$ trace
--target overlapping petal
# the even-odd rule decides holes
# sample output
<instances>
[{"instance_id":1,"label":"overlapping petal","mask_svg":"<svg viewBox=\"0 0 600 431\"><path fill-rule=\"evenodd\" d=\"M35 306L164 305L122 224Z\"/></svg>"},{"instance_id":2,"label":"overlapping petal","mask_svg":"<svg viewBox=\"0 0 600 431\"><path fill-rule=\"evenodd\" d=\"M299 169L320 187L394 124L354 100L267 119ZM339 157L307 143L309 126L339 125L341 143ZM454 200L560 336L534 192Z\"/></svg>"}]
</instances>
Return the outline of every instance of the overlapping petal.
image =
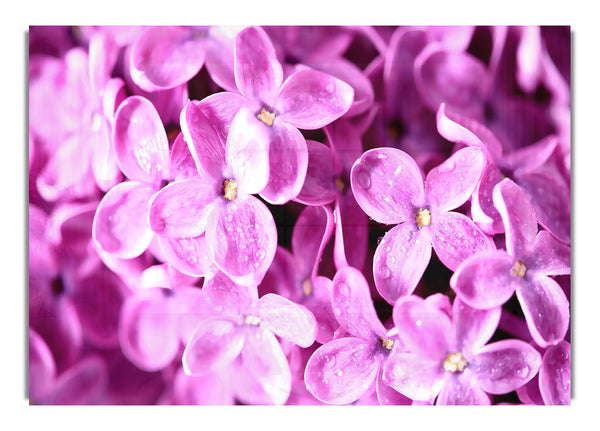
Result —
<instances>
[{"instance_id":1,"label":"overlapping petal","mask_svg":"<svg viewBox=\"0 0 600 431\"><path fill-rule=\"evenodd\" d=\"M272 294L267 294L259 299L259 313L261 320L261 325L267 328L276 335L290 341L302 347L309 347L315 341L316 329L316 323L315 318L311 312L306 308L278 295Z\"/></svg>"},{"instance_id":2,"label":"overlapping petal","mask_svg":"<svg viewBox=\"0 0 600 431\"><path fill-rule=\"evenodd\" d=\"M456 376L449 374L445 376L445 381L436 401L436 405L490 405L491 401L489 397L480 386L475 378L470 373L466 372Z\"/></svg>"},{"instance_id":3,"label":"overlapping petal","mask_svg":"<svg viewBox=\"0 0 600 431\"><path fill-rule=\"evenodd\" d=\"M306 205L324 205L334 201L339 191L338 187L336 187L336 180L339 176L341 172L341 168L337 164L334 152L327 146L314 140L307 140L308 160L306 179L300 191L295 200Z\"/></svg>"},{"instance_id":4,"label":"overlapping petal","mask_svg":"<svg viewBox=\"0 0 600 431\"><path fill-rule=\"evenodd\" d=\"M536 237L531 251L531 255L527 258L530 269L545 275L562 275L571 273L571 248L556 240L551 234L546 231L540 231Z\"/></svg>"},{"instance_id":5,"label":"overlapping petal","mask_svg":"<svg viewBox=\"0 0 600 431\"><path fill-rule=\"evenodd\" d=\"M383 381L390 386L402 394L416 401L430 401L434 399L440 391L444 382L444 370L439 359L427 358L422 357L420 354L395 352L388 359L383 368Z\"/></svg>"},{"instance_id":6,"label":"overlapping petal","mask_svg":"<svg viewBox=\"0 0 600 431\"><path fill-rule=\"evenodd\" d=\"M539 386L542 397L546 405L569 405L571 399L570 395L571 383L571 379L570 344L564 340L554 346L550 346L543 355L539 375Z\"/></svg>"},{"instance_id":7,"label":"overlapping petal","mask_svg":"<svg viewBox=\"0 0 600 431\"><path fill-rule=\"evenodd\" d=\"M166 260L178 270L185 274L192 276L204 276L212 266L212 262L206 241L206 234L205 233L194 237L176 237L158 236L158 240L159 246Z\"/></svg>"},{"instance_id":8,"label":"overlapping petal","mask_svg":"<svg viewBox=\"0 0 600 431\"><path fill-rule=\"evenodd\" d=\"M300 214L293 229L291 241L293 254L297 259L296 267L299 274L306 275L316 275L323 251L333 232L334 221L332 212L328 207L322 206L317 207L306 207Z\"/></svg>"},{"instance_id":9,"label":"overlapping petal","mask_svg":"<svg viewBox=\"0 0 600 431\"><path fill-rule=\"evenodd\" d=\"M459 299L455 297L452 313L456 344L456 351L460 351L468 355L474 354L490 340L497 328L501 317L501 308L497 307L486 310L482 310L473 308L464 303Z\"/></svg>"}]
</instances>

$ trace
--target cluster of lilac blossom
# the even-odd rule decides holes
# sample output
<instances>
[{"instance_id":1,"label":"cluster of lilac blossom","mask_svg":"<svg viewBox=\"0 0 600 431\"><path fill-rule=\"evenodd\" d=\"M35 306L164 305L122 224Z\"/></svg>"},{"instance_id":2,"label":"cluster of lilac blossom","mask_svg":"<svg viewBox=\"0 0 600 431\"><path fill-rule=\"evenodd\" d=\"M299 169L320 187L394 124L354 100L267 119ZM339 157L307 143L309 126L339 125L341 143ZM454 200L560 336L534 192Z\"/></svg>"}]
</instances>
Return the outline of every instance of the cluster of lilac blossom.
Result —
<instances>
[{"instance_id":1,"label":"cluster of lilac blossom","mask_svg":"<svg viewBox=\"0 0 600 431\"><path fill-rule=\"evenodd\" d=\"M29 399L36 404L570 404L570 29L564 27L40 27L29 28Z\"/></svg>"}]
</instances>

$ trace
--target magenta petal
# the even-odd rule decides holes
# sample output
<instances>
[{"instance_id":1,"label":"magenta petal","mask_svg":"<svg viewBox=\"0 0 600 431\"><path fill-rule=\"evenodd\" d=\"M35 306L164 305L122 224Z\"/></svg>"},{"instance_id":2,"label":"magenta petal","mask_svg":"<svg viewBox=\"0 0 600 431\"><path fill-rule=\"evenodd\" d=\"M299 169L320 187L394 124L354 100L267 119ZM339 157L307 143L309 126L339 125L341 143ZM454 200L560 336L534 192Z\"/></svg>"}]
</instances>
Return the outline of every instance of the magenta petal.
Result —
<instances>
[{"instance_id":1,"label":"magenta petal","mask_svg":"<svg viewBox=\"0 0 600 431\"><path fill-rule=\"evenodd\" d=\"M450 269L454 271L462 262L475 253L494 250L495 248L494 242L469 218L462 214L454 212L446 212L432 215L432 222L430 231L434 250L441 261Z\"/></svg>"},{"instance_id":2,"label":"magenta petal","mask_svg":"<svg viewBox=\"0 0 600 431\"><path fill-rule=\"evenodd\" d=\"M486 165L486 161L483 153L478 147L467 147L458 151L440 165L432 169L427 175L425 181L425 195L432 208L441 211L447 211L458 207L468 200L472 195Z\"/></svg>"},{"instance_id":3,"label":"magenta petal","mask_svg":"<svg viewBox=\"0 0 600 431\"><path fill-rule=\"evenodd\" d=\"M112 71L117 60L118 52L119 48L114 39L110 34L103 32L95 32L90 39L89 44L89 70L92 92L96 94L100 94L104 85L111 77Z\"/></svg>"},{"instance_id":4,"label":"magenta petal","mask_svg":"<svg viewBox=\"0 0 600 431\"><path fill-rule=\"evenodd\" d=\"M207 117L209 121L222 136L226 137L230 126L236 113L244 106L248 107L251 111L260 110L260 106L254 101L249 100L245 98L237 92L229 92L225 91L211 94L200 101L194 101L193 104L200 108L203 114ZM181 116L182 130L184 130L184 120Z\"/></svg>"},{"instance_id":5,"label":"magenta petal","mask_svg":"<svg viewBox=\"0 0 600 431\"><path fill-rule=\"evenodd\" d=\"M180 368L173 379L173 403L177 405L213 405L217 406L229 405L233 405L233 400L226 386L226 383L221 380L219 374L207 374L199 376L189 376Z\"/></svg>"},{"instance_id":6,"label":"magenta petal","mask_svg":"<svg viewBox=\"0 0 600 431\"><path fill-rule=\"evenodd\" d=\"M304 69L294 73L284 82L279 91L275 108L279 115L279 119L301 129L313 130L323 127L337 119L347 112L351 105L354 97L354 91L351 86L343 81L325 73L310 69Z\"/></svg>"},{"instance_id":7,"label":"magenta petal","mask_svg":"<svg viewBox=\"0 0 600 431\"><path fill-rule=\"evenodd\" d=\"M385 329L377 316L370 293L369 287L365 278L360 271L351 267L344 267L337 271L333 279L332 302L333 311L341 327L354 336L366 340L372 339L385 334Z\"/></svg>"},{"instance_id":8,"label":"magenta petal","mask_svg":"<svg viewBox=\"0 0 600 431\"><path fill-rule=\"evenodd\" d=\"M158 236L159 245L167 262L184 274L192 276L203 276L207 273L211 266L212 262L206 241L206 235L204 233L195 237L185 237L179 238L162 236Z\"/></svg>"},{"instance_id":9,"label":"magenta petal","mask_svg":"<svg viewBox=\"0 0 600 431\"><path fill-rule=\"evenodd\" d=\"M216 207L207 225L206 238L214 263L234 281L240 284L258 286L274 257L277 245L277 231L272 215L267 206L253 196L248 196L244 198L240 197L229 203L223 203Z\"/></svg>"},{"instance_id":10,"label":"magenta petal","mask_svg":"<svg viewBox=\"0 0 600 431\"><path fill-rule=\"evenodd\" d=\"M342 249L344 258L350 266L357 268L363 268L367 256L369 235L369 225L367 216L362 210L351 193L347 192L338 199L335 206L336 216L339 220L336 225L334 256L336 268L341 267L337 254L340 248Z\"/></svg>"},{"instance_id":11,"label":"magenta petal","mask_svg":"<svg viewBox=\"0 0 600 431\"><path fill-rule=\"evenodd\" d=\"M333 215L329 207L307 207L300 213L292 232L292 250L297 260L297 269L299 274L304 277L312 274L316 275L323 251L329 240L333 232L333 228L334 224Z\"/></svg>"},{"instance_id":12,"label":"magenta petal","mask_svg":"<svg viewBox=\"0 0 600 431\"><path fill-rule=\"evenodd\" d=\"M198 170L201 174L205 173L208 175L202 175L217 180L221 180L226 165L225 156L225 135L219 132L212 123L201 108L192 102L188 102L181 112L181 129L191 154L195 161Z\"/></svg>"},{"instance_id":13,"label":"magenta petal","mask_svg":"<svg viewBox=\"0 0 600 431\"><path fill-rule=\"evenodd\" d=\"M334 201L339 191L335 181L341 173L341 169L338 165L334 152L327 146L316 141L307 140L308 158L307 174L301 190L294 200L307 205L315 206L328 204Z\"/></svg>"},{"instance_id":14,"label":"magenta petal","mask_svg":"<svg viewBox=\"0 0 600 431\"><path fill-rule=\"evenodd\" d=\"M414 291L430 260L431 254L431 236L427 230L419 230L409 223L403 223L396 226L386 233L376 250L373 260L373 268L374 278L377 290L391 305L399 298L409 295Z\"/></svg>"},{"instance_id":15,"label":"magenta petal","mask_svg":"<svg viewBox=\"0 0 600 431\"><path fill-rule=\"evenodd\" d=\"M274 97L283 80L283 73L281 65L278 61L274 48L267 34L260 27L248 27L238 33L235 43L235 60L234 64L235 80L240 93L247 98L259 101L272 107L274 102Z\"/></svg>"},{"instance_id":16,"label":"magenta petal","mask_svg":"<svg viewBox=\"0 0 600 431\"><path fill-rule=\"evenodd\" d=\"M473 372L484 391L493 394L504 394L512 391L519 387L524 385L537 374L541 361L541 355L530 345L520 340L503 340L486 345L469 363L468 367Z\"/></svg>"},{"instance_id":17,"label":"magenta petal","mask_svg":"<svg viewBox=\"0 0 600 431\"><path fill-rule=\"evenodd\" d=\"M198 171L193 157L184 138L183 133L179 133L171 148L170 157L170 163L169 172L171 177L174 181L191 178L198 176Z\"/></svg>"},{"instance_id":18,"label":"magenta petal","mask_svg":"<svg viewBox=\"0 0 600 431\"><path fill-rule=\"evenodd\" d=\"M149 100L139 96L131 96L121 103L115 115L114 121L113 138L119 165L124 174L130 179L147 182L153 184L160 182L169 166L169 150L167 136L161 120L154 106Z\"/></svg>"},{"instance_id":19,"label":"magenta petal","mask_svg":"<svg viewBox=\"0 0 600 431\"><path fill-rule=\"evenodd\" d=\"M322 276L318 276L311 281L313 290L312 295L303 303L313 314L317 323L317 328L316 341L320 343L325 343L332 340L336 331L339 329L339 324L332 310L332 280Z\"/></svg>"},{"instance_id":20,"label":"magenta petal","mask_svg":"<svg viewBox=\"0 0 600 431\"><path fill-rule=\"evenodd\" d=\"M502 180L502 175L499 169L493 164L488 164L483 172L480 180L473 194L471 204L471 214L474 222L487 234L492 235L504 232L504 227L500 214L494 205L493 200L493 190L496 184Z\"/></svg>"},{"instance_id":21,"label":"magenta petal","mask_svg":"<svg viewBox=\"0 0 600 431\"><path fill-rule=\"evenodd\" d=\"M411 399L417 401L429 401L434 399L441 389L444 381L444 370L441 364L441 359L424 358L414 353L395 352L390 355L384 366L382 378L385 383L397 391Z\"/></svg>"},{"instance_id":22,"label":"magenta petal","mask_svg":"<svg viewBox=\"0 0 600 431\"><path fill-rule=\"evenodd\" d=\"M505 228L506 240L506 249L510 255L519 258L525 255L529 251L533 244L538 230L537 222L534 209L527 197L520 187L507 177L494 188L493 196L494 204L502 217Z\"/></svg>"},{"instance_id":23,"label":"magenta petal","mask_svg":"<svg viewBox=\"0 0 600 431\"><path fill-rule=\"evenodd\" d=\"M235 81L234 69L235 47L235 39L240 29L236 27L222 26L214 26L209 29L209 36L206 41L206 58L205 62L206 68L212 80L220 87L227 91L237 92L237 87Z\"/></svg>"},{"instance_id":24,"label":"magenta petal","mask_svg":"<svg viewBox=\"0 0 600 431\"><path fill-rule=\"evenodd\" d=\"M540 231L537 235L531 251L531 255L527 259L529 269L545 275L565 275L571 273L571 248L555 239L551 234L546 231Z\"/></svg>"},{"instance_id":25,"label":"magenta petal","mask_svg":"<svg viewBox=\"0 0 600 431\"><path fill-rule=\"evenodd\" d=\"M29 333L28 356L29 360L28 364L29 398L34 401L38 399L51 388L54 379L56 375L56 366L51 351L43 339L33 328L29 328Z\"/></svg>"},{"instance_id":26,"label":"magenta petal","mask_svg":"<svg viewBox=\"0 0 600 431\"><path fill-rule=\"evenodd\" d=\"M245 331L246 335L244 348L241 353L244 368L251 374L274 405L281 405L285 403L290 395L292 380L291 371L287 359L282 350L280 345L275 336L270 331L259 328L247 328L250 330Z\"/></svg>"},{"instance_id":27,"label":"magenta petal","mask_svg":"<svg viewBox=\"0 0 600 431\"><path fill-rule=\"evenodd\" d=\"M302 347L308 347L314 343L316 331L316 322L312 313L304 307L294 303L287 299L275 294L265 294L259 301L259 313L261 320L261 326L268 328L276 335L292 342Z\"/></svg>"},{"instance_id":28,"label":"magenta petal","mask_svg":"<svg viewBox=\"0 0 600 431\"><path fill-rule=\"evenodd\" d=\"M380 148L366 151L354 164L351 171L351 180L352 190L358 203L368 216L381 223L396 224L412 219L414 208L424 204L424 197L423 178L420 170L413 158L403 151L392 148Z\"/></svg>"},{"instance_id":29,"label":"magenta petal","mask_svg":"<svg viewBox=\"0 0 600 431\"><path fill-rule=\"evenodd\" d=\"M464 261L456 270L450 280L450 286L466 304L479 309L490 309L504 304L524 281L517 276L511 274L511 270L516 260L503 250L495 250L476 254Z\"/></svg>"},{"instance_id":30,"label":"magenta petal","mask_svg":"<svg viewBox=\"0 0 600 431\"><path fill-rule=\"evenodd\" d=\"M543 355L539 375L539 383L541 395L546 405L569 405L571 402L570 392L571 386L571 375L570 346L565 340L554 346L550 346Z\"/></svg>"},{"instance_id":31,"label":"magenta petal","mask_svg":"<svg viewBox=\"0 0 600 431\"><path fill-rule=\"evenodd\" d=\"M263 123L256 119L247 107L242 107L235 116L230 128L226 144L226 156L227 168L236 180L240 191L249 194L259 193L266 186L269 179L269 132Z\"/></svg>"},{"instance_id":32,"label":"magenta petal","mask_svg":"<svg viewBox=\"0 0 600 431\"><path fill-rule=\"evenodd\" d=\"M191 375L199 375L206 374L219 369L231 363L240 353L244 345L244 335L234 323L230 321L215 318L204 320L200 325L188 343L184 351L182 359L183 367L186 374Z\"/></svg>"},{"instance_id":33,"label":"magenta petal","mask_svg":"<svg viewBox=\"0 0 600 431\"><path fill-rule=\"evenodd\" d=\"M331 404L348 404L360 398L369 388L375 379L384 357L374 354L372 342L352 337L335 339L334 340L318 348L313 354L307 363L304 378L308 391L319 400Z\"/></svg>"},{"instance_id":34,"label":"magenta petal","mask_svg":"<svg viewBox=\"0 0 600 431\"><path fill-rule=\"evenodd\" d=\"M274 123L269 149L269 168L270 174L269 181L265 189L261 192L261 196L270 203L275 204L284 204L299 194L303 186L306 175L308 163L308 153L305 139L299 130L294 127L284 123Z\"/></svg>"},{"instance_id":35,"label":"magenta petal","mask_svg":"<svg viewBox=\"0 0 600 431\"><path fill-rule=\"evenodd\" d=\"M148 203L154 192L153 188L142 183L128 181L119 184L111 189L104 197L99 205L94 218L93 227L93 239L102 250L121 258L131 258L139 256L149 245L154 234L150 229L148 221Z\"/></svg>"},{"instance_id":36,"label":"magenta petal","mask_svg":"<svg viewBox=\"0 0 600 431\"><path fill-rule=\"evenodd\" d=\"M462 373L458 375L453 375L449 373L445 376L444 384L436 401L436 405L491 405L490 398L480 386L476 379L469 373Z\"/></svg>"},{"instance_id":37,"label":"magenta petal","mask_svg":"<svg viewBox=\"0 0 600 431\"><path fill-rule=\"evenodd\" d=\"M200 235L206 230L206 224L213 207L212 203L219 196L215 184L203 180L189 179L170 183L159 191L153 198L150 204L149 215L150 228L157 234L170 237L192 237Z\"/></svg>"},{"instance_id":38,"label":"magenta petal","mask_svg":"<svg viewBox=\"0 0 600 431\"><path fill-rule=\"evenodd\" d=\"M417 354L425 360L440 361L452 347L450 343L452 332L450 318L442 311L438 309L432 304L426 302L421 298L414 295L398 300L394 306L393 313L393 319L395 326L398 330L398 336L408 351Z\"/></svg>"},{"instance_id":39,"label":"magenta petal","mask_svg":"<svg viewBox=\"0 0 600 431\"><path fill-rule=\"evenodd\" d=\"M497 307L486 310L481 310L473 308L464 303L456 297L453 304L453 321L455 333L456 345L456 351L465 352L475 352L486 344L493 335L497 328L501 317L501 308Z\"/></svg>"},{"instance_id":40,"label":"magenta petal","mask_svg":"<svg viewBox=\"0 0 600 431\"><path fill-rule=\"evenodd\" d=\"M510 153L506 155L502 158L502 168L514 172L514 176L517 177L525 173L531 172L545 163L550 157L559 143L558 139L555 135L550 135L537 142L526 146Z\"/></svg>"},{"instance_id":41,"label":"magenta petal","mask_svg":"<svg viewBox=\"0 0 600 431\"><path fill-rule=\"evenodd\" d=\"M194 32L186 27L158 26L146 30L132 47L131 75L137 85L147 91L153 91L172 88L189 81L202 67L205 57L205 43L204 38L195 36Z\"/></svg>"},{"instance_id":42,"label":"magenta petal","mask_svg":"<svg viewBox=\"0 0 600 431\"><path fill-rule=\"evenodd\" d=\"M411 405L413 401L409 398L403 395L391 387L383 381L383 369L380 369L377 376L376 381L376 394L380 405Z\"/></svg>"},{"instance_id":43,"label":"magenta petal","mask_svg":"<svg viewBox=\"0 0 600 431\"><path fill-rule=\"evenodd\" d=\"M160 370L168 365L175 357L179 348L179 340L177 332L177 316L170 313L167 294L163 293L161 288L147 289L130 296L124 304L121 313L121 318L119 330L119 337L122 351L126 358L142 370L149 371Z\"/></svg>"},{"instance_id":44,"label":"magenta petal","mask_svg":"<svg viewBox=\"0 0 600 431\"><path fill-rule=\"evenodd\" d=\"M227 275L218 270L215 274L205 280L202 291L211 307L216 311L232 316L232 318L237 319L240 313L250 312L256 314L255 305L258 296L256 286L245 286L238 284L231 280Z\"/></svg>"},{"instance_id":45,"label":"magenta petal","mask_svg":"<svg viewBox=\"0 0 600 431\"><path fill-rule=\"evenodd\" d=\"M545 276L541 276L534 279L531 284L518 288L516 293L522 308L530 332L535 342L542 347L557 343L564 338L568 328L570 316L569 307L569 303L564 292L558 283L554 280Z\"/></svg>"}]
</instances>

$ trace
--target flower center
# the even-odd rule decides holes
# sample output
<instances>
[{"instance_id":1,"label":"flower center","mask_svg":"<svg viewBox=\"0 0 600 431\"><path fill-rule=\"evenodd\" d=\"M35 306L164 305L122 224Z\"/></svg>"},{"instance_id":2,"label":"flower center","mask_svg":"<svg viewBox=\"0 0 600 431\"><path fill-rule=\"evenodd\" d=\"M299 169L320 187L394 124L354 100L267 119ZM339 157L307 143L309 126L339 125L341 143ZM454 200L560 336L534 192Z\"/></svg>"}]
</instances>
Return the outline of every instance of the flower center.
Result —
<instances>
[{"instance_id":1,"label":"flower center","mask_svg":"<svg viewBox=\"0 0 600 431\"><path fill-rule=\"evenodd\" d=\"M225 179L223 182L222 186L222 190L223 196L226 200L233 201L237 196L237 184L236 180L232 179Z\"/></svg>"},{"instance_id":2,"label":"flower center","mask_svg":"<svg viewBox=\"0 0 600 431\"><path fill-rule=\"evenodd\" d=\"M258 119L264 123L269 126L272 126L275 117L275 113L273 112L268 111L264 108L262 108L260 112L257 116L257 120Z\"/></svg>"},{"instance_id":3,"label":"flower center","mask_svg":"<svg viewBox=\"0 0 600 431\"><path fill-rule=\"evenodd\" d=\"M311 282L309 278L308 278L302 282L302 290L305 296L309 296L312 292L313 291L313 287Z\"/></svg>"},{"instance_id":4,"label":"flower center","mask_svg":"<svg viewBox=\"0 0 600 431\"><path fill-rule=\"evenodd\" d=\"M246 315L244 319L244 323L247 325L252 326L259 326L260 322L261 322L261 318L257 316L250 315Z\"/></svg>"},{"instance_id":5,"label":"flower center","mask_svg":"<svg viewBox=\"0 0 600 431\"><path fill-rule=\"evenodd\" d=\"M383 347L387 349L387 350L391 350L393 346L395 340L382 337L379 337L379 341Z\"/></svg>"},{"instance_id":6,"label":"flower center","mask_svg":"<svg viewBox=\"0 0 600 431\"><path fill-rule=\"evenodd\" d=\"M101 126L102 118L99 113L94 113L92 116L91 124L91 128L93 132L97 132L99 131Z\"/></svg>"},{"instance_id":7,"label":"flower center","mask_svg":"<svg viewBox=\"0 0 600 431\"><path fill-rule=\"evenodd\" d=\"M419 209L415 217L415 221L418 228L420 228L424 226L429 226L431 223L431 214L428 208L422 208L420 209Z\"/></svg>"},{"instance_id":8,"label":"flower center","mask_svg":"<svg viewBox=\"0 0 600 431\"><path fill-rule=\"evenodd\" d=\"M339 190L343 193L346 187L346 185L344 181L343 181L341 177L337 177L339 178L336 178L335 183Z\"/></svg>"},{"instance_id":9,"label":"flower center","mask_svg":"<svg viewBox=\"0 0 600 431\"><path fill-rule=\"evenodd\" d=\"M443 366L444 370L454 373L459 372L463 372L467 365L468 365L467 361L463 357L461 352L456 352L454 353L449 353L444 361Z\"/></svg>"},{"instance_id":10,"label":"flower center","mask_svg":"<svg viewBox=\"0 0 600 431\"><path fill-rule=\"evenodd\" d=\"M518 277L523 278L525 274L527 269L523 262L521 260L517 260L514 265L511 269L511 274Z\"/></svg>"}]
</instances>

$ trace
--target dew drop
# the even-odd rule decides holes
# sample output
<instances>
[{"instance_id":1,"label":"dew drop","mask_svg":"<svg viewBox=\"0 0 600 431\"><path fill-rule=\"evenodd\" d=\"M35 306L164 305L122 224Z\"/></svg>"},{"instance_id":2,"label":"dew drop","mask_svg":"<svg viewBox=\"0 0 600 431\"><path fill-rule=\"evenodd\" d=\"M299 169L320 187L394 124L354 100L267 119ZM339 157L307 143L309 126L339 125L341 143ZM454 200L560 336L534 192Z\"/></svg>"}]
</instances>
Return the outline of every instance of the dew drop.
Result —
<instances>
[{"instance_id":1,"label":"dew drop","mask_svg":"<svg viewBox=\"0 0 600 431\"><path fill-rule=\"evenodd\" d=\"M340 283L338 286L338 290L340 295L346 297L350 295L350 289L348 285L344 283Z\"/></svg>"},{"instance_id":2,"label":"dew drop","mask_svg":"<svg viewBox=\"0 0 600 431\"><path fill-rule=\"evenodd\" d=\"M361 187L365 189L369 189L371 186L371 181L370 176L366 171L362 170L358 172L357 177L358 182Z\"/></svg>"},{"instance_id":3,"label":"dew drop","mask_svg":"<svg viewBox=\"0 0 600 431\"><path fill-rule=\"evenodd\" d=\"M343 374L343 370L339 369L335 371L335 375L339 377L341 377Z\"/></svg>"},{"instance_id":4,"label":"dew drop","mask_svg":"<svg viewBox=\"0 0 600 431\"><path fill-rule=\"evenodd\" d=\"M379 275L381 279L387 279L391 276L391 272L387 265L383 265L380 269L379 271Z\"/></svg>"}]
</instances>

